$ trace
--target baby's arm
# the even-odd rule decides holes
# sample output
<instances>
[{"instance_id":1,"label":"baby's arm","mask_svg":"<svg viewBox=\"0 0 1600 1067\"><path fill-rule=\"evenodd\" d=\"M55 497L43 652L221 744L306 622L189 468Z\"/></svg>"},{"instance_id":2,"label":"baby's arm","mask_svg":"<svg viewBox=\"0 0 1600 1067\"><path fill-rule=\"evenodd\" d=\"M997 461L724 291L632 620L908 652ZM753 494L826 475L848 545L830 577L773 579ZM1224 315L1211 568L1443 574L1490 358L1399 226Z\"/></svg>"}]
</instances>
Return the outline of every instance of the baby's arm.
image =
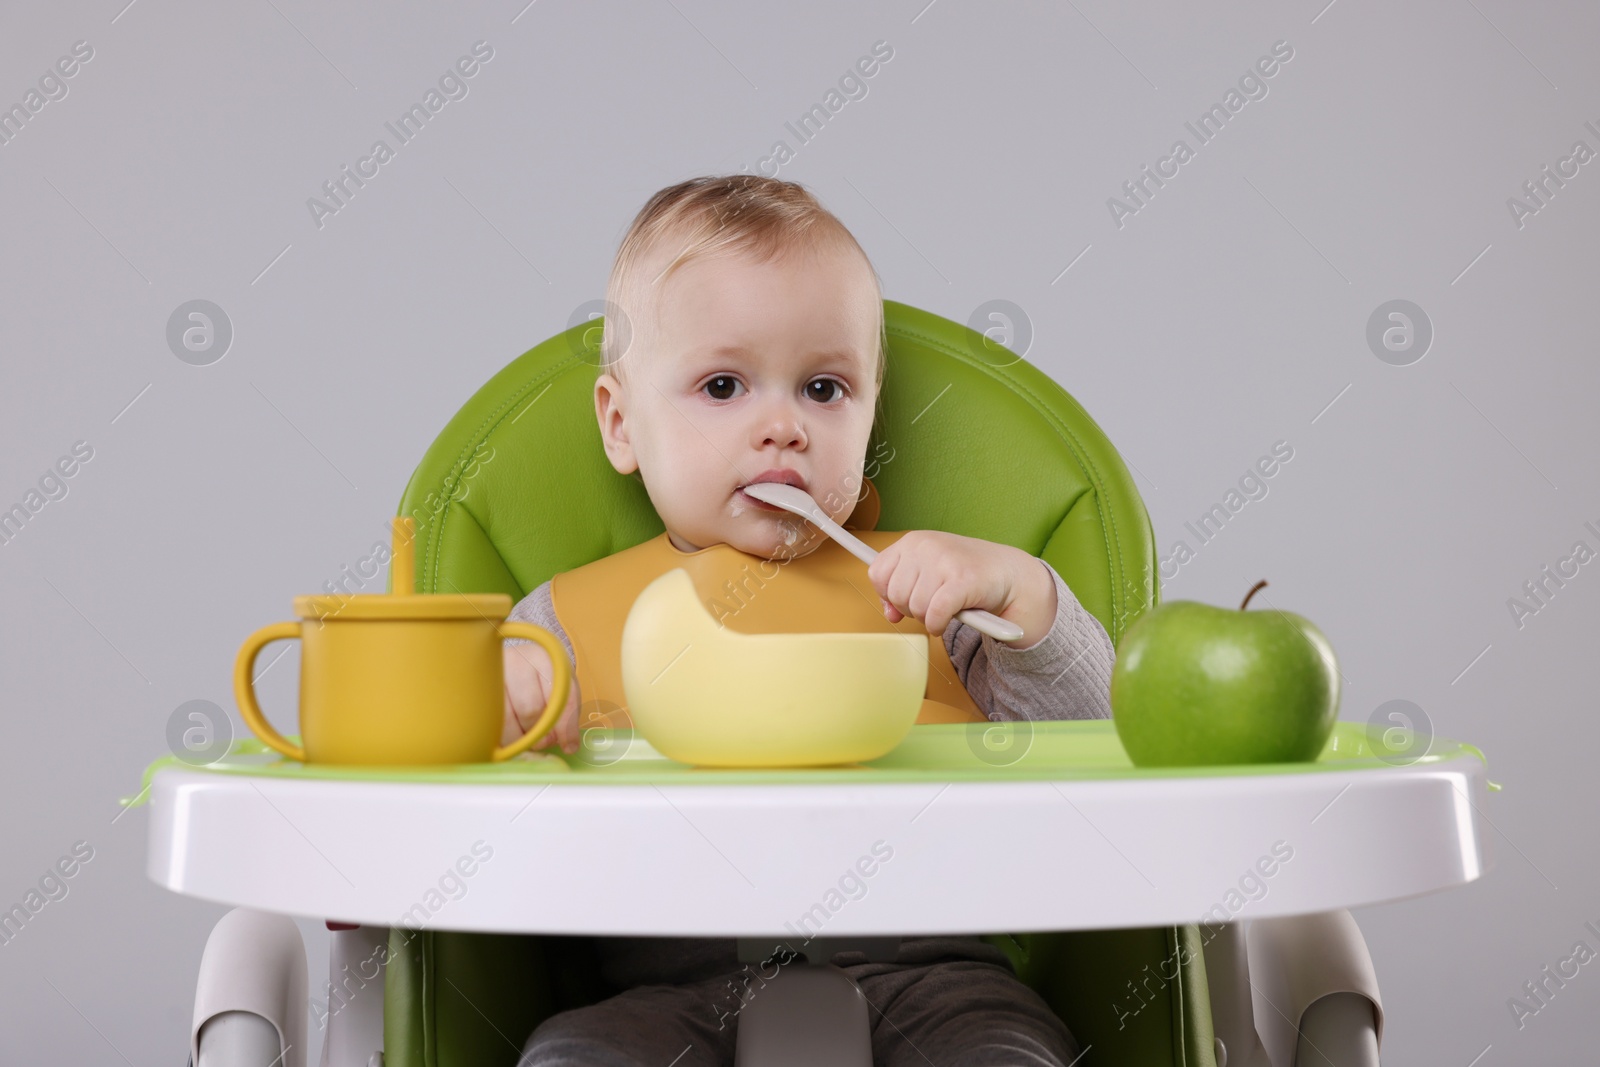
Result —
<instances>
[{"instance_id":1,"label":"baby's arm","mask_svg":"<svg viewBox=\"0 0 1600 1067\"><path fill-rule=\"evenodd\" d=\"M503 659L505 688L505 712L501 744L510 744L534 724L549 698L553 667L549 654L541 645L524 638L504 641ZM554 634L567 652L569 667L574 661L571 643L557 619L551 603L549 582L545 582L516 605L508 618L532 623ZM569 754L576 750L579 739L578 709L580 702L578 681L573 676L565 707L555 727L534 744L535 750L547 747L553 738Z\"/></svg>"},{"instance_id":2,"label":"baby's arm","mask_svg":"<svg viewBox=\"0 0 1600 1067\"><path fill-rule=\"evenodd\" d=\"M880 552L867 571L884 605L885 616L891 623L912 615L932 634L942 634L961 681L978 708L992 720L1110 718L1109 687L1114 649L1102 625L1082 605L1049 563L1015 547L940 531L909 531ZM956 614L966 606L987 610L1021 626L1024 636L1011 646L983 635L959 622Z\"/></svg>"},{"instance_id":3,"label":"baby's arm","mask_svg":"<svg viewBox=\"0 0 1600 1067\"><path fill-rule=\"evenodd\" d=\"M1083 607L1057 572L1044 559L1037 560L1055 584L1057 611L1049 630L1036 645L1020 648L987 637L956 619L943 631L945 646L960 679L977 706L992 720L1110 718L1109 685L1115 650L1101 622Z\"/></svg>"}]
</instances>

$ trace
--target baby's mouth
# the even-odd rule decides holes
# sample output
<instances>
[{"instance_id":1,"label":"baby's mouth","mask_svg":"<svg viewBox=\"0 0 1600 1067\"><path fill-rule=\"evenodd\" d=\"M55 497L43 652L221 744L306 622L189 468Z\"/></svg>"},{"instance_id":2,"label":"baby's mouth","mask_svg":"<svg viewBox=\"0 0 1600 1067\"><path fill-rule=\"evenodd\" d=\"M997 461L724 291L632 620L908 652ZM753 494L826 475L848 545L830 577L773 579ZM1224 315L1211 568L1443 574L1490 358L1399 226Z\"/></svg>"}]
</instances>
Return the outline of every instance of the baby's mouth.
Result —
<instances>
[{"instance_id":1,"label":"baby's mouth","mask_svg":"<svg viewBox=\"0 0 1600 1067\"><path fill-rule=\"evenodd\" d=\"M735 495L740 502L747 506L764 511L778 513L785 513L783 509L749 495L741 487L735 491Z\"/></svg>"},{"instance_id":2,"label":"baby's mouth","mask_svg":"<svg viewBox=\"0 0 1600 1067\"><path fill-rule=\"evenodd\" d=\"M745 487L752 484L773 483L788 485L806 491L805 479L796 471L789 468L773 468L760 473L749 483L736 489L735 494L739 501L747 506L768 512L784 512L785 509L758 499L745 492Z\"/></svg>"}]
</instances>

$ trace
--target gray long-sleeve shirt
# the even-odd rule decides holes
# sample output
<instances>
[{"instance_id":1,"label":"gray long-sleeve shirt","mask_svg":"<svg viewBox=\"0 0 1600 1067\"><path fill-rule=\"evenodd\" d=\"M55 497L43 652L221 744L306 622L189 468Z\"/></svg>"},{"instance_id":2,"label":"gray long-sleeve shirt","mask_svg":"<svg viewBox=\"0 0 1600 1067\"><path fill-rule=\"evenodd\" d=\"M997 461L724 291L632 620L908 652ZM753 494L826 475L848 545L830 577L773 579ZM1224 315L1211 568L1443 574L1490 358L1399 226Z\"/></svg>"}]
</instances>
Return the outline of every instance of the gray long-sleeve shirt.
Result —
<instances>
[{"instance_id":1,"label":"gray long-sleeve shirt","mask_svg":"<svg viewBox=\"0 0 1600 1067\"><path fill-rule=\"evenodd\" d=\"M978 708L993 721L1110 718L1109 685L1115 650L1101 622L1083 607L1055 569L1040 559L1056 584L1057 612L1049 631L1036 645L1020 650L989 637L954 619L943 633L944 644L959 678ZM603 977L618 991L643 984L692 982L740 969L736 940L728 938L651 937L602 938L599 944ZM963 958L1003 963L1003 953L972 935L904 939L899 958L907 964L927 958ZM542 583L515 606L510 617L538 625L556 636L573 659L572 646L553 609L549 582ZM862 962L852 952L835 955L834 963Z\"/></svg>"}]
</instances>

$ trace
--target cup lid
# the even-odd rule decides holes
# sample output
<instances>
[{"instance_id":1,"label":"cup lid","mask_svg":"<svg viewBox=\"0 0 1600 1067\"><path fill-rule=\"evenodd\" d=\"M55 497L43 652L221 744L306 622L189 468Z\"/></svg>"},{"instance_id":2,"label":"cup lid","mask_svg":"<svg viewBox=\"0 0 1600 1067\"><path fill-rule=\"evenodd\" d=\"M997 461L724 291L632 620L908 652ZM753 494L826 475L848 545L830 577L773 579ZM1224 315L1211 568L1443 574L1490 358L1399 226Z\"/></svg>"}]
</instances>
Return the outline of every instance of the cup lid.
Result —
<instances>
[{"instance_id":1,"label":"cup lid","mask_svg":"<svg viewBox=\"0 0 1600 1067\"><path fill-rule=\"evenodd\" d=\"M295 596L293 603L296 615L305 620L364 619L413 620L446 619L479 619L496 623L503 621L513 608L511 596L501 593L472 593L465 594L356 594L348 596L329 594Z\"/></svg>"}]
</instances>

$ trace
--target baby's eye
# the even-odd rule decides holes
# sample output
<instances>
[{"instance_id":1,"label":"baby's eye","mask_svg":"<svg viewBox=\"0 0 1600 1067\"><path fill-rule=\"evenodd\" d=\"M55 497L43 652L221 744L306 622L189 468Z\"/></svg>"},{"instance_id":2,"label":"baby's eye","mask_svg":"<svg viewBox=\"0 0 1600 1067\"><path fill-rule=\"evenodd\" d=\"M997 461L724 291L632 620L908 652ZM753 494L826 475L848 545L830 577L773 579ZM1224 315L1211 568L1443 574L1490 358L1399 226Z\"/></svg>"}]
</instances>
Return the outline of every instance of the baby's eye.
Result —
<instances>
[{"instance_id":1,"label":"baby's eye","mask_svg":"<svg viewBox=\"0 0 1600 1067\"><path fill-rule=\"evenodd\" d=\"M713 399L722 400L730 399L734 388L740 384L735 377L724 375L719 375L708 381L703 387Z\"/></svg>"},{"instance_id":2,"label":"baby's eye","mask_svg":"<svg viewBox=\"0 0 1600 1067\"><path fill-rule=\"evenodd\" d=\"M812 399L822 403L828 403L843 396L843 384L834 379L823 378L814 380L807 385L808 396Z\"/></svg>"}]
</instances>

